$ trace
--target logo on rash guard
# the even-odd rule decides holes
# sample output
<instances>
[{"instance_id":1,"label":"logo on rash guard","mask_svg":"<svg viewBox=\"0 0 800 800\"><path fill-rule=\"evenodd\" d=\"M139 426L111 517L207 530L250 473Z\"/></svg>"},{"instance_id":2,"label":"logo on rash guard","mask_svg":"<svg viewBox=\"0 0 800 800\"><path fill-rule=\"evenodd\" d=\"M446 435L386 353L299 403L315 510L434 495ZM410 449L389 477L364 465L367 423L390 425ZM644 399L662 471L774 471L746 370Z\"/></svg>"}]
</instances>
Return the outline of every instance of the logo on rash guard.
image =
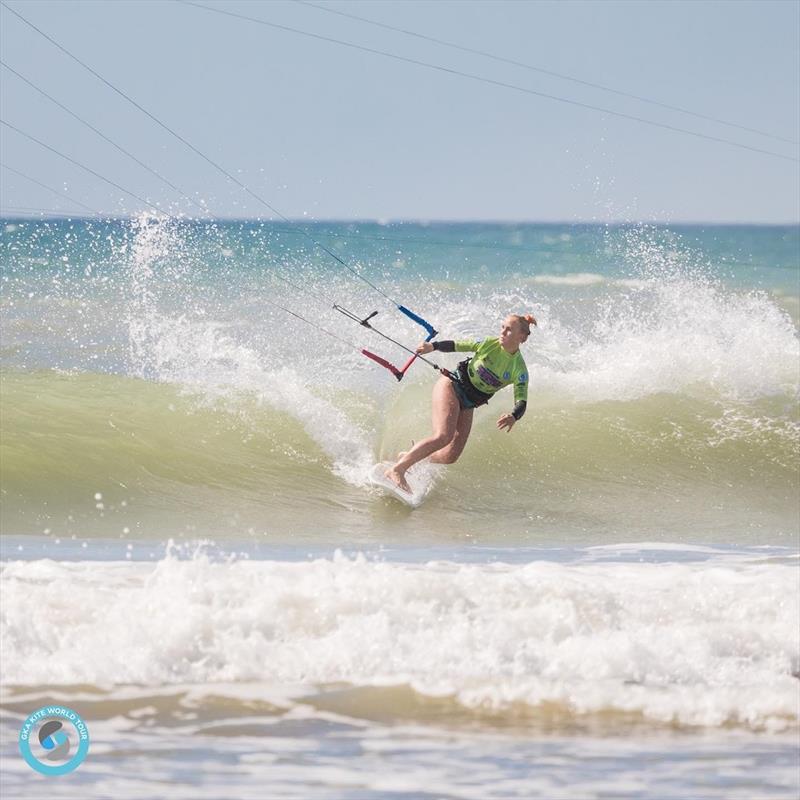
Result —
<instances>
[{"instance_id":1,"label":"logo on rash guard","mask_svg":"<svg viewBox=\"0 0 800 800\"><path fill-rule=\"evenodd\" d=\"M476 370L477 375L482 381L488 385L498 388L502 387L502 383L495 374L490 371L483 365L479 365Z\"/></svg>"}]
</instances>

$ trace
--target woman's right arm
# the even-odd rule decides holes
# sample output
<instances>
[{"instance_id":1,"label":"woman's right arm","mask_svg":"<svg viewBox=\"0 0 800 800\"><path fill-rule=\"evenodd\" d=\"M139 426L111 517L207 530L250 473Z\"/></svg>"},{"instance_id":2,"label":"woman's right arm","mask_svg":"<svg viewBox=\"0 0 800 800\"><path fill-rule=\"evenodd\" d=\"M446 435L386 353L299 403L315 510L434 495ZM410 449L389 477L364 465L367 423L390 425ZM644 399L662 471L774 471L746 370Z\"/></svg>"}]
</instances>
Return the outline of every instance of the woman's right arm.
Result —
<instances>
[{"instance_id":1,"label":"woman's right arm","mask_svg":"<svg viewBox=\"0 0 800 800\"><path fill-rule=\"evenodd\" d=\"M433 351L446 352L475 352L481 344L481 341L462 340L458 341L450 340L441 340L432 342L421 342L416 349L417 354L426 354Z\"/></svg>"},{"instance_id":2,"label":"woman's right arm","mask_svg":"<svg viewBox=\"0 0 800 800\"><path fill-rule=\"evenodd\" d=\"M439 340L441 341L428 342L426 341L421 343L416 349L417 354L426 354L433 351L446 352L456 352L456 342L452 340Z\"/></svg>"}]
</instances>

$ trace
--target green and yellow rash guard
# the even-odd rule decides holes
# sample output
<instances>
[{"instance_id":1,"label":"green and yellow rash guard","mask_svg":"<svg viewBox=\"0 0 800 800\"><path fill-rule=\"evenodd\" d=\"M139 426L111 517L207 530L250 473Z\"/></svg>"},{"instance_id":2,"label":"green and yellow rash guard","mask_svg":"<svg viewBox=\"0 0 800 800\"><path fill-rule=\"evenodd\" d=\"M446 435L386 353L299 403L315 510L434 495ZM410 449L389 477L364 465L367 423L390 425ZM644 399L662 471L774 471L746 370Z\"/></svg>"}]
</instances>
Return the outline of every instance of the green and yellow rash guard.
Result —
<instances>
[{"instance_id":1,"label":"green and yellow rash guard","mask_svg":"<svg viewBox=\"0 0 800 800\"><path fill-rule=\"evenodd\" d=\"M484 402L497 392L506 386L513 384L515 406L512 413L517 420L524 414L527 403L528 383L528 374L526 365L520 351L510 355L503 349L497 337L492 337L481 340L440 341L433 343L434 349L445 352L475 352L466 367L466 374L472 387L485 397Z\"/></svg>"}]
</instances>

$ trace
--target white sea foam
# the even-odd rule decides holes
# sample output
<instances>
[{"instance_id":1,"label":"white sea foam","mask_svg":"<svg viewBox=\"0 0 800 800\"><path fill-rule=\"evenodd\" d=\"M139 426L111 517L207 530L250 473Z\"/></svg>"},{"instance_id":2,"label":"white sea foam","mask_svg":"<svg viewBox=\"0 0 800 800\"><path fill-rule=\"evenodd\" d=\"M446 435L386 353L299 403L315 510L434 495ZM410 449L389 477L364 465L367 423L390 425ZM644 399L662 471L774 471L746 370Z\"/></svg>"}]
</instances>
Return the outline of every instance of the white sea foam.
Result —
<instances>
[{"instance_id":1,"label":"white sea foam","mask_svg":"<svg viewBox=\"0 0 800 800\"><path fill-rule=\"evenodd\" d=\"M691 281L652 282L631 297L606 299L598 308L600 312L588 334L571 330L556 320L552 334L547 329L549 320L544 321L541 338L549 363L537 365L536 340L526 352L531 367L532 385L572 397L581 403L614 400L629 401L661 393L673 394L711 391L723 399L748 401L763 397L797 393L800 346L793 323L767 296L759 293L736 294Z\"/></svg>"},{"instance_id":2,"label":"white sea foam","mask_svg":"<svg viewBox=\"0 0 800 800\"><path fill-rule=\"evenodd\" d=\"M532 279L534 283L543 284L569 286L589 286L604 283L606 279L601 275L594 273L570 273L566 274L543 274L537 275Z\"/></svg>"},{"instance_id":3,"label":"white sea foam","mask_svg":"<svg viewBox=\"0 0 800 800\"><path fill-rule=\"evenodd\" d=\"M155 271L159 267L171 274L173 281L179 281L186 273L185 267L163 266L162 261L180 260L182 245L179 233L170 222L145 218L135 221L129 268L132 296L129 331L133 369L139 375L179 385L202 396L207 401L227 403L235 408L237 398L245 394L298 420L316 444L331 459L333 472L357 487L364 485L374 457L367 434L321 393L313 391L307 377L285 366L267 367L263 357L252 347L235 339L229 332L230 325L205 319L205 313L185 314L165 313L160 307L160 294L175 295L175 288L161 273L156 280Z\"/></svg>"},{"instance_id":4,"label":"white sea foam","mask_svg":"<svg viewBox=\"0 0 800 800\"><path fill-rule=\"evenodd\" d=\"M521 706L533 710L554 704L574 715L606 711L632 712L654 722L777 730L797 726L800 615L796 567L778 564L581 564L469 565L447 562L410 565L338 557L298 563L249 561L215 562L200 553L188 561L169 556L157 563L6 562L2 567L2 684L155 684L260 681L281 685L342 683L364 686L408 685L426 695L450 697L465 708L499 712Z\"/></svg>"},{"instance_id":5,"label":"white sea foam","mask_svg":"<svg viewBox=\"0 0 800 800\"><path fill-rule=\"evenodd\" d=\"M638 226L607 233L607 249L618 257L628 273L607 282L616 287L597 299L594 309L581 308L592 324L590 329L567 324L556 307L545 316L541 338L551 362L532 371L532 383L584 402L636 399L661 393L713 392L726 400L750 400L780 394L797 395L799 382L800 344L794 322L765 292L737 292L708 277L713 273L703 254L694 250L671 231ZM560 276L537 276L536 282L570 281L579 286L604 277L591 272Z\"/></svg>"}]
</instances>

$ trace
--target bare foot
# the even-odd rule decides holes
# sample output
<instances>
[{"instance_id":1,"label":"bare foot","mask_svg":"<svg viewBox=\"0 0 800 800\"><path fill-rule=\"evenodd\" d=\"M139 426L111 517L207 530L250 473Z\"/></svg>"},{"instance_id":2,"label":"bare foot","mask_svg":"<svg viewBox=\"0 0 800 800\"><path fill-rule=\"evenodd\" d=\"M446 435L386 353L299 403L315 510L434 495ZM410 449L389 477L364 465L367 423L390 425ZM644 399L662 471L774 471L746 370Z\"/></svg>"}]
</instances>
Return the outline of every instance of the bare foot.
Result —
<instances>
[{"instance_id":1,"label":"bare foot","mask_svg":"<svg viewBox=\"0 0 800 800\"><path fill-rule=\"evenodd\" d=\"M395 466L385 471L384 476L398 486L402 490L410 494L411 494L411 490L405 478L404 473L399 471Z\"/></svg>"}]
</instances>

